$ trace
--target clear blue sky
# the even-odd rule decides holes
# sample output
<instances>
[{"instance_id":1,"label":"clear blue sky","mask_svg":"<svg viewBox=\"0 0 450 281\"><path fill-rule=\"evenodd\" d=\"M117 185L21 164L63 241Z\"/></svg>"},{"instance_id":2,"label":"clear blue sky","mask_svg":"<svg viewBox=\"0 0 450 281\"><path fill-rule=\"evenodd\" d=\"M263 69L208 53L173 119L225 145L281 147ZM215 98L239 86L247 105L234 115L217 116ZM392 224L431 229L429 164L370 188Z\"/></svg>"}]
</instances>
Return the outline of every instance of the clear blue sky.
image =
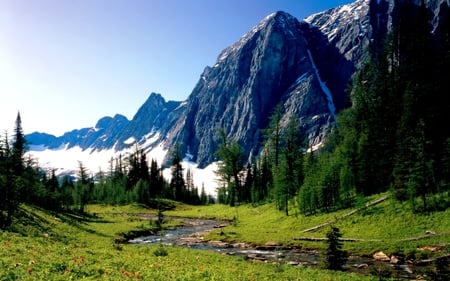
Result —
<instances>
[{"instance_id":1,"label":"clear blue sky","mask_svg":"<svg viewBox=\"0 0 450 281\"><path fill-rule=\"evenodd\" d=\"M21 114L25 133L37 131L59 135L70 130L93 126L99 118L120 113L131 119L138 109L145 101L151 92L161 93L167 100L185 100L193 89L205 66L214 64L217 57L222 50L236 41L267 15L278 10L283 10L301 19L314 13L351 2L351 0L319 1L295 0L0 0L0 130L11 133L18 109Z\"/></svg>"}]
</instances>

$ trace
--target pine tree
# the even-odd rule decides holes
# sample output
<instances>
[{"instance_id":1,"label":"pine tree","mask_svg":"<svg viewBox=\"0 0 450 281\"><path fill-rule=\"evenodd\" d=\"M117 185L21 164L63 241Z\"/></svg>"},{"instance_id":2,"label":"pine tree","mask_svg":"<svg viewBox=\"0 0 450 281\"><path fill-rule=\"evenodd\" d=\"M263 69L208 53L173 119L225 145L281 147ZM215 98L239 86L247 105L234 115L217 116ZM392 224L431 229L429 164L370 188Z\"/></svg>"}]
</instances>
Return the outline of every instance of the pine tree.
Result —
<instances>
[{"instance_id":1,"label":"pine tree","mask_svg":"<svg viewBox=\"0 0 450 281\"><path fill-rule=\"evenodd\" d=\"M147 181L143 179L139 179L134 188L134 193L136 200L136 202L141 204L148 205L149 205L150 201L150 197L148 183Z\"/></svg>"},{"instance_id":2,"label":"pine tree","mask_svg":"<svg viewBox=\"0 0 450 281\"><path fill-rule=\"evenodd\" d=\"M246 202L247 203L251 201L251 195L254 179L253 171L251 163L247 163L245 175L245 179L242 190L242 201Z\"/></svg>"},{"instance_id":3,"label":"pine tree","mask_svg":"<svg viewBox=\"0 0 450 281\"><path fill-rule=\"evenodd\" d=\"M320 166L314 152L312 151L306 156L306 160L304 163L304 169L305 177L302 185L300 189L298 197L299 205L301 213L308 215L312 215L316 213L319 209L318 194L317 189L317 185L319 181L319 173L318 173Z\"/></svg>"},{"instance_id":4,"label":"pine tree","mask_svg":"<svg viewBox=\"0 0 450 281\"><path fill-rule=\"evenodd\" d=\"M149 185L150 191L150 197L152 198L156 198L161 196L163 191L164 185L164 180L162 174L162 172L158 165L157 161L154 159L152 159L150 169L150 181Z\"/></svg>"},{"instance_id":5,"label":"pine tree","mask_svg":"<svg viewBox=\"0 0 450 281\"><path fill-rule=\"evenodd\" d=\"M219 147L215 154L221 161L219 164L218 170L217 172L225 188L226 189L222 192L227 195L228 199L227 201L231 206L235 206L236 202L242 202L242 197L241 180L239 174L243 169L243 151L240 145L235 141L230 142L227 138L226 133L221 129L220 134L222 138L222 142Z\"/></svg>"},{"instance_id":6,"label":"pine tree","mask_svg":"<svg viewBox=\"0 0 450 281\"><path fill-rule=\"evenodd\" d=\"M88 171L88 170L81 161L78 161L79 166L78 169L78 178L75 186L74 193L74 201L75 203L78 207L79 212L84 213L85 211L85 207L89 201L90 195L92 191L93 185L89 178Z\"/></svg>"},{"instance_id":7,"label":"pine tree","mask_svg":"<svg viewBox=\"0 0 450 281\"><path fill-rule=\"evenodd\" d=\"M281 147L280 142L281 144L282 125L281 123L283 115L283 108L281 104L278 104L273 111L273 112L269 119L269 127L265 130L265 134L267 138L266 144L268 148L268 154L273 162L275 167L278 167L281 151Z\"/></svg>"},{"instance_id":8,"label":"pine tree","mask_svg":"<svg viewBox=\"0 0 450 281\"><path fill-rule=\"evenodd\" d=\"M176 200L183 201L184 201L185 197L185 188L186 190L185 182L183 174L183 170L184 170L181 164L180 148L178 144L177 144L173 153L173 157L171 169L171 178L170 185L171 195L170 193L171 198Z\"/></svg>"},{"instance_id":9,"label":"pine tree","mask_svg":"<svg viewBox=\"0 0 450 281\"><path fill-rule=\"evenodd\" d=\"M200 197L200 203L201 205L205 205L208 204L208 199L205 189L204 183L202 183L202 187Z\"/></svg>"},{"instance_id":10,"label":"pine tree","mask_svg":"<svg viewBox=\"0 0 450 281\"><path fill-rule=\"evenodd\" d=\"M23 157L25 152L25 138L23 132L20 114L18 112L15 124L12 148L9 143L9 138L6 131L3 142L0 146L0 192L1 196L0 203L0 227L8 226L11 222L22 199L29 195L25 191L25 182L23 176L25 170L25 166Z\"/></svg>"},{"instance_id":11,"label":"pine tree","mask_svg":"<svg viewBox=\"0 0 450 281\"><path fill-rule=\"evenodd\" d=\"M342 249L342 243L340 239L342 235L337 227L332 226L330 230L327 233L327 247L324 258L323 262L326 269L335 270L342 270L342 267L345 263L347 259L346 254Z\"/></svg>"},{"instance_id":12,"label":"pine tree","mask_svg":"<svg viewBox=\"0 0 450 281\"><path fill-rule=\"evenodd\" d=\"M16 176L20 176L23 174L25 167L23 158L25 151L25 147L26 143L25 138L22 127L22 123L20 113L18 113L17 116L15 123L13 147L12 158L13 156L13 165L14 173Z\"/></svg>"},{"instance_id":13,"label":"pine tree","mask_svg":"<svg viewBox=\"0 0 450 281\"><path fill-rule=\"evenodd\" d=\"M275 168L274 174L276 179L275 195L277 200L279 209L284 210L286 215L289 216L289 202L291 198L295 196L296 193L303 181L303 173L302 169L303 163L303 152L305 149L303 148L304 138L300 131L299 124L295 117L291 117L289 121L286 129L282 132L280 145L281 149L281 153L279 166Z\"/></svg>"}]
</instances>

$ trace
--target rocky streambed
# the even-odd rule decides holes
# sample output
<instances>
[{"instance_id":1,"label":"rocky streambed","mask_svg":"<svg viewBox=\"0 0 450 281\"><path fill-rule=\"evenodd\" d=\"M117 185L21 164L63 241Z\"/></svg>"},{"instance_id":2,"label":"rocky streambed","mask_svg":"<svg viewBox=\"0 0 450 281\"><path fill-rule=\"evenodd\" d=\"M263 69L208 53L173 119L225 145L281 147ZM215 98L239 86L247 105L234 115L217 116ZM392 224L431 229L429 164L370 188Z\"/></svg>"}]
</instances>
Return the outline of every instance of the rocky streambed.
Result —
<instances>
[{"instance_id":1,"label":"rocky streambed","mask_svg":"<svg viewBox=\"0 0 450 281\"><path fill-rule=\"evenodd\" d=\"M294 266L308 266L317 267L320 263L320 253L315 250L304 250L294 247L287 247L279 245L275 242L268 242L264 245L251 245L246 243L238 242L231 243L223 241L207 241L204 238L209 232L227 226L227 222L214 220L184 218L183 221L183 226L164 230L160 234L137 237L128 241L129 243L138 245L155 244L169 245L187 247L197 249L214 251L229 255L236 255L252 261L268 263L279 263L288 264ZM385 277L389 276L400 279L421 279L426 275L426 271L430 269L431 261L422 261L421 263L410 261L405 261L395 257L389 257L381 252L377 252L374 256L370 257L352 256L349 257L344 267L346 271L354 272L367 275L371 274Z\"/></svg>"}]
</instances>

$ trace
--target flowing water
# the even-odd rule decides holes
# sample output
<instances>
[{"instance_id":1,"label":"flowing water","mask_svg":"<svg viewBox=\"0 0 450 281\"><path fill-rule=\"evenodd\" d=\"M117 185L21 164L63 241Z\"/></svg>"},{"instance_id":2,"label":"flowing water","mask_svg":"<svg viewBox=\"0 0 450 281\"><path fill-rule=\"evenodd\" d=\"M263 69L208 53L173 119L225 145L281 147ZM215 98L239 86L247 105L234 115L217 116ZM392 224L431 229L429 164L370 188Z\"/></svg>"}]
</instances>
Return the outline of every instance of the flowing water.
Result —
<instances>
[{"instance_id":1,"label":"flowing water","mask_svg":"<svg viewBox=\"0 0 450 281\"><path fill-rule=\"evenodd\" d=\"M256 246L252 246L245 243L229 243L221 241L206 241L202 238L211 231L226 226L226 222L214 220L192 219L185 218L183 226L162 231L159 235L153 235L138 237L129 241L129 243L141 245L150 244L158 244L188 247L196 249L215 251L223 254L240 256L246 259L263 262L276 263L284 263L296 266L310 266L314 267L320 265L320 256L318 251L306 251L295 248L280 247L276 245ZM350 256L347 261L344 267L345 271L355 272L366 275L371 274L381 275L382 274L388 274L392 277L400 279L417 279L417 275L422 275L427 268L426 266L419 267L412 264L406 264L394 265L388 262L380 262L368 257Z\"/></svg>"}]
</instances>

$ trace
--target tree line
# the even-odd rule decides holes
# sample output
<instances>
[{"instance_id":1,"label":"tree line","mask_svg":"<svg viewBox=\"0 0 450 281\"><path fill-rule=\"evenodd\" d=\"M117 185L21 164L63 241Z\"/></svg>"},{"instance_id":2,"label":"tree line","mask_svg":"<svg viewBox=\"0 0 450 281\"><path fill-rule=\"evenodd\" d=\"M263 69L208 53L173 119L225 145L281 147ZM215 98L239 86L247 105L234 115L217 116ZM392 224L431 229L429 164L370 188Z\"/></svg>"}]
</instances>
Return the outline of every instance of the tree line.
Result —
<instances>
[{"instance_id":1,"label":"tree line","mask_svg":"<svg viewBox=\"0 0 450 281\"><path fill-rule=\"evenodd\" d=\"M222 183L218 193L218 201L233 205L242 202L260 203L273 200L288 215L288 205L295 205L294 209L306 214L331 211L353 206L359 198L382 192L390 191L396 199L410 202L413 209L420 212L447 209L450 205L450 131L445 123L450 111L449 85L448 72L450 68L450 23L448 19L432 31L430 14L423 1L421 6L400 3L394 29L386 36L377 35L377 39L367 49L365 62L355 74L348 90L351 106L339 113L335 126L320 149L314 150L308 146L301 132L301 125L295 116L285 121L282 105L276 107L270 118L269 126L264 132L265 138L262 154L247 165L243 160L243 150L237 142L226 138L224 132L217 154L221 162L219 173Z\"/></svg>"},{"instance_id":2,"label":"tree line","mask_svg":"<svg viewBox=\"0 0 450 281\"><path fill-rule=\"evenodd\" d=\"M12 138L5 132L0 142L0 228L8 227L12 222L21 203L32 204L52 211L63 210L85 212L86 205L92 203L117 204L137 203L155 207L159 199L169 199L191 204L205 204L214 203L214 198L205 192L204 185L200 190L193 184L193 173L188 169L185 174L181 164L182 160L178 144L174 150L171 168L171 178L168 182L163 176L163 169L153 158L148 164L146 153L136 145L136 150L126 157L110 158L108 172L100 171L94 175L80 160L78 164L77 176L68 175L57 177L54 169L46 171L38 165L37 161L30 156L24 157L27 150L27 143L23 131L20 113L18 113Z\"/></svg>"}]
</instances>

